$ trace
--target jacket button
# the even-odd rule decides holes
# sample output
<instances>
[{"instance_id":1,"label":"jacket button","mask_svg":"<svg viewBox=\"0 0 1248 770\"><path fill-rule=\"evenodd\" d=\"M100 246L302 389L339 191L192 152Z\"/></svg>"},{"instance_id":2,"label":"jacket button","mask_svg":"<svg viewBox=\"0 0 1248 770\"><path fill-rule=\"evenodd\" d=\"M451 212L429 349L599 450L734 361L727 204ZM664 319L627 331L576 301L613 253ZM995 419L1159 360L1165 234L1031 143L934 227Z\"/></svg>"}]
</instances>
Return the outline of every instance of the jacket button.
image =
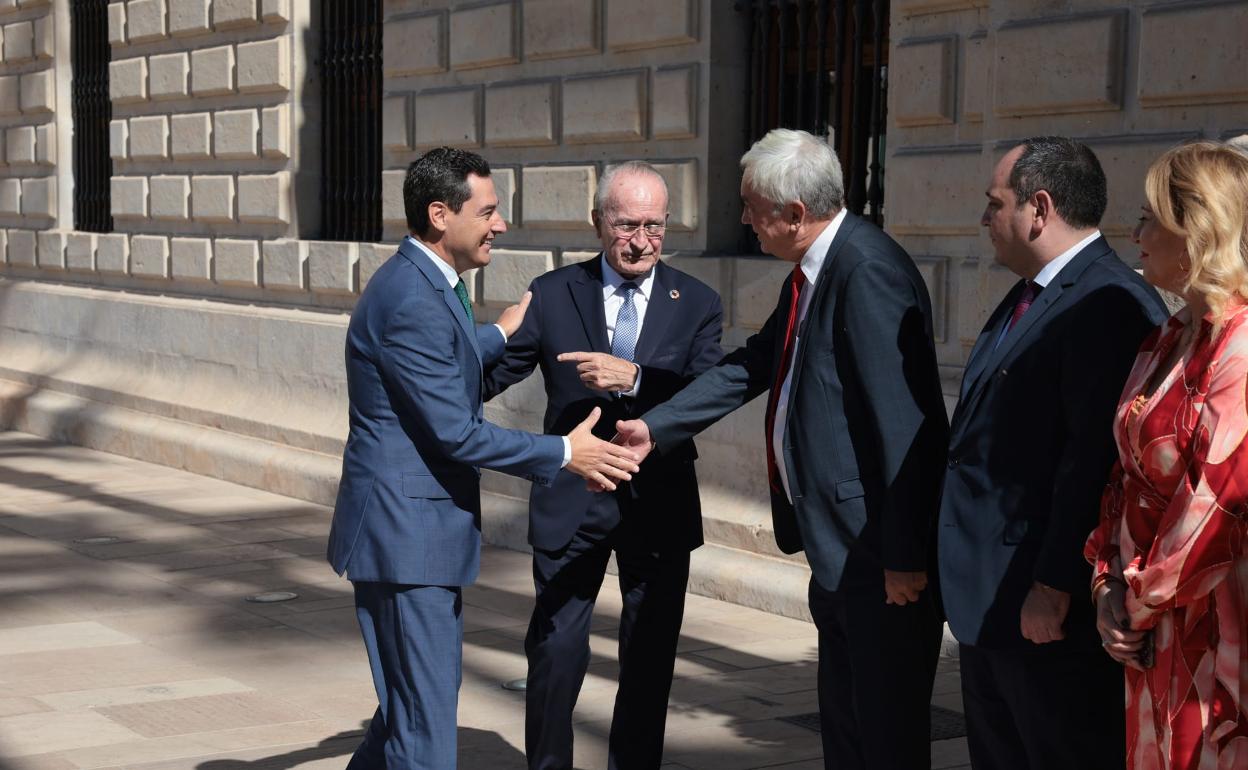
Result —
<instances>
[{"instance_id":1,"label":"jacket button","mask_svg":"<svg viewBox=\"0 0 1248 770\"><path fill-rule=\"evenodd\" d=\"M959 464L960 460L955 457L951 457L948 461L947 466L951 469L955 467Z\"/></svg>"}]
</instances>

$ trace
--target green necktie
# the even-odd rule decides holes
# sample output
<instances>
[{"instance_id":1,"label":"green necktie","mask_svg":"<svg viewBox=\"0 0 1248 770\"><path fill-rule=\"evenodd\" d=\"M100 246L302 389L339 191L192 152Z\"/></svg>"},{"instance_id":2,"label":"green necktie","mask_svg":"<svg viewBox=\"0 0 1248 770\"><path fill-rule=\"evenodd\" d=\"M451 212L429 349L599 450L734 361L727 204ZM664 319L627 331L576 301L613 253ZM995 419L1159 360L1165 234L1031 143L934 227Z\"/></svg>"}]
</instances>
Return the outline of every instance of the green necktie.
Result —
<instances>
[{"instance_id":1,"label":"green necktie","mask_svg":"<svg viewBox=\"0 0 1248 770\"><path fill-rule=\"evenodd\" d=\"M468 296L464 282L460 279L457 283L454 288L455 293L462 304L467 315L470 325L475 324L475 320L471 302Z\"/></svg>"}]
</instances>

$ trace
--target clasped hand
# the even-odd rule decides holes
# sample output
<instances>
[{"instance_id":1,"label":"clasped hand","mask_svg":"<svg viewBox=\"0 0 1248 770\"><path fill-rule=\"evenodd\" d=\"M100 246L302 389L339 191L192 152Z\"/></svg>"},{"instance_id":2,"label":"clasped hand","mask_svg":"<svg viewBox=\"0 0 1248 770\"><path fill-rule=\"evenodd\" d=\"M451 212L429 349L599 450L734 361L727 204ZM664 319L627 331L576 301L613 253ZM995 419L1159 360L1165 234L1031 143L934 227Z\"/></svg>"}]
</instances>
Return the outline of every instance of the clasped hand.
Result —
<instances>
[{"instance_id":1,"label":"clasped hand","mask_svg":"<svg viewBox=\"0 0 1248 770\"><path fill-rule=\"evenodd\" d=\"M588 417L567 435L572 451L572 457L567 466L568 470L584 478L591 489L597 487L596 491L615 490L617 481L629 481L632 474L638 472L641 459L631 448L604 441L593 435L592 430L601 416L601 409L595 406Z\"/></svg>"},{"instance_id":2,"label":"clasped hand","mask_svg":"<svg viewBox=\"0 0 1248 770\"><path fill-rule=\"evenodd\" d=\"M1121 664L1140 670L1144 670L1139 659L1148 631L1131 629L1129 616L1125 606L1125 595L1126 587L1119 581L1112 580L1105 583L1098 589L1096 599L1096 623L1105 651L1115 660Z\"/></svg>"},{"instance_id":3,"label":"clasped hand","mask_svg":"<svg viewBox=\"0 0 1248 770\"><path fill-rule=\"evenodd\" d=\"M636 462L639 466L654 448L654 444L651 439L649 429L645 422L639 419L616 421L617 432L611 441L612 445L629 452L636 458ZM587 487L590 491L596 493L615 489L615 486L606 486L593 479L587 478Z\"/></svg>"}]
</instances>

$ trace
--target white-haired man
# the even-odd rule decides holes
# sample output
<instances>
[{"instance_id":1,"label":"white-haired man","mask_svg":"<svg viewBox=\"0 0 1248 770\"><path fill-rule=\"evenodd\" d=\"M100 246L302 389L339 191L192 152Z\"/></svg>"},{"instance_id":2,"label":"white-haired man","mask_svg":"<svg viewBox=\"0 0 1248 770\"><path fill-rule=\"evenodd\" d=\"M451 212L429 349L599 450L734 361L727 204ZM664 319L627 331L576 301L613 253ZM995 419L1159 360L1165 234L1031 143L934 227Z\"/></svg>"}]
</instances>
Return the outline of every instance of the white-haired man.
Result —
<instances>
[{"instance_id":1,"label":"white-haired man","mask_svg":"<svg viewBox=\"0 0 1248 770\"><path fill-rule=\"evenodd\" d=\"M532 486L529 527L536 600L525 644L528 667L525 753L531 770L570 770L573 765L573 712L590 660L590 628L594 607L611 555L615 555L622 600L619 631L619 687L608 740L607 768L623 770L658 768L662 762L666 715L684 606L691 551L703 543L693 441L684 441L646 463L636 485L622 484L616 491L590 494L579 476L561 472L549 487ZM671 396L721 358L722 307L719 296L704 283L660 261L668 214L668 192L662 176L648 163L633 160L610 168L600 179L592 218L603 248L598 256L553 270L532 282L530 308L499 362L484 375L487 399L540 368L548 400L543 429L552 435L580 422L596 406L608 417L599 423L608 439L614 420L637 416Z\"/></svg>"},{"instance_id":2,"label":"white-haired man","mask_svg":"<svg viewBox=\"0 0 1248 770\"><path fill-rule=\"evenodd\" d=\"M818 683L825 767L912 770L929 767L929 704L941 634L938 608L926 581L932 568L930 534L938 508L948 429L935 357L929 296L923 280L906 252L882 231L845 210L840 162L826 141L805 132L776 129L757 142L742 158L742 222L751 225L765 251L796 266L780 293L778 306L760 331L666 403L633 420L618 423L619 439L643 453L675 446L761 393L770 392L766 421L767 454L775 537L784 552L804 550L813 571L808 597L820 644Z\"/></svg>"}]
</instances>

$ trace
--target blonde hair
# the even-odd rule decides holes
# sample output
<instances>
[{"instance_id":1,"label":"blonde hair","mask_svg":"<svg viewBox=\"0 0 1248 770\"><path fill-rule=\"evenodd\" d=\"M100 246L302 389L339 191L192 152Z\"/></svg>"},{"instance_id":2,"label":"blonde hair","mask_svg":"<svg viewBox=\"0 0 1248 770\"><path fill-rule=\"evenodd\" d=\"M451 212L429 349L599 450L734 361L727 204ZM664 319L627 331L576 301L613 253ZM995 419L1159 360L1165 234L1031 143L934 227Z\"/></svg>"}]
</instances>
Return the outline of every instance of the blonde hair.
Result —
<instances>
[{"instance_id":1,"label":"blonde hair","mask_svg":"<svg viewBox=\"0 0 1248 770\"><path fill-rule=\"evenodd\" d=\"M1202 295L1216 319L1232 300L1248 301L1248 156L1226 145L1212 142L1196 142L1171 149L1155 161L1147 172L1145 193L1150 206L1160 225L1184 238L1190 263L1184 292Z\"/></svg>"}]
</instances>

